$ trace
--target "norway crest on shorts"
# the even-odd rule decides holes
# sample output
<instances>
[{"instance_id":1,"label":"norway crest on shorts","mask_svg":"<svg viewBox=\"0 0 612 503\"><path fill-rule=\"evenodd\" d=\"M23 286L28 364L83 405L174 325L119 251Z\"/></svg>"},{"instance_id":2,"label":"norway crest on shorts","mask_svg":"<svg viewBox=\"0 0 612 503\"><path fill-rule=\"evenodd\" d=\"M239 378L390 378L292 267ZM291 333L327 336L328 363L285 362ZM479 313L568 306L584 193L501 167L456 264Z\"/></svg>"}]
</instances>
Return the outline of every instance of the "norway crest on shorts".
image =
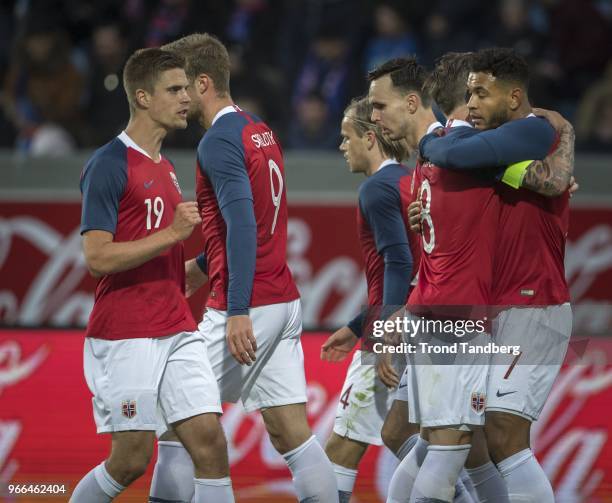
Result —
<instances>
[{"instance_id":1,"label":"norway crest on shorts","mask_svg":"<svg viewBox=\"0 0 612 503\"><path fill-rule=\"evenodd\" d=\"M121 411L123 416L129 419L133 418L137 413L136 405L136 401L134 400L126 400L121 402Z\"/></svg>"},{"instance_id":2,"label":"norway crest on shorts","mask_svg":"<svg viewBox=\"0 0 612 503\"><path fill-rule=\"evenodd\" d=\"M170 171L169 173L174 185L180 195L182 192L177 178L174 172Z\"/></svg>"},{"instance_id":3,"label":"norway crest on shorts","mask_svg":"<svg viewBox=\"0 0 612 503\"><path fill-rule=\"evenodd\" d=\"M472 409L475 413L480 414L484 411L486 400L486 394L481 392L473 392L471 396L471 405Z\"/></svg>"}]
</instances>

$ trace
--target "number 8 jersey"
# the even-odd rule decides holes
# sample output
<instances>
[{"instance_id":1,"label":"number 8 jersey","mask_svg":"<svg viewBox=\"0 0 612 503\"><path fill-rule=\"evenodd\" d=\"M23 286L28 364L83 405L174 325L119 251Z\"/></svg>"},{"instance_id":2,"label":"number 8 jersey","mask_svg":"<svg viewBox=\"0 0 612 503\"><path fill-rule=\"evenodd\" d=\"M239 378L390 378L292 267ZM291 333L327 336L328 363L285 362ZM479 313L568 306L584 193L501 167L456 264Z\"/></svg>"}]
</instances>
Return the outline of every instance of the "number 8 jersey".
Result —
<instances>
[{"instance_id":1,"label":"number 8 jersey","mask_svg":"<svg viewBox=\"0 0 612 503\"><path fill-rule=\"evenodd\" d=\"M227 107L219 112L198 146L196 181L197 199L202 219L202 229L204 240L204 251L207 258L210 289L207 306L220 310L227 310L228 274L226 240L226 225L221 211L226 204L242 199L252 200L257 228L257 243L255 271L249 308L292 301L300 297L286 262L287 234L287 209L283 159L280 145L270 128L258 118L234 106Z\"/></svg>"},{"instance_id":2,"label":"number 8 jersey","mask_svg":"<svg viewBox=\"0 0 612 503\"><path fill-rule=\"evenodd\" d=\"M491 180L480 178L474 173L470 174L440 168L430 163L417 164L412 191L414 199L420 198L422 205L421 221L423 246L417 284L407 303L414 306L484 306L490 304L492 281L494 249L500 205Z\"/></svg>"}]
</instances>

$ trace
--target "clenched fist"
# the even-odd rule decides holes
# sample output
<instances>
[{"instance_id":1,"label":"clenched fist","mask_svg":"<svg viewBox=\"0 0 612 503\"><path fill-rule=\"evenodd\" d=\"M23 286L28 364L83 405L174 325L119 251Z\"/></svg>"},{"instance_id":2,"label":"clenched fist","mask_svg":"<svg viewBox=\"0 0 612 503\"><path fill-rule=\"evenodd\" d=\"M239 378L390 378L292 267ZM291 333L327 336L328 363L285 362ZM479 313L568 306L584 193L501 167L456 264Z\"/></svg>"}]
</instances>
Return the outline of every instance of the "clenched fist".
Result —
<instances>
[{"instance_id":1,"label":"clenched fist","mask_svg":"<svg viewBox=\"0 0 612 503\"><path fill-rule=\"evenodd\" d=\"M171 228L177 240L180 241L187 239L191 234L195 225L201 224L201 219L198 208L197 203L192 201L187 202L182 202L176 205L174 219L171 225Z\"/></svg>"}]
</instances>

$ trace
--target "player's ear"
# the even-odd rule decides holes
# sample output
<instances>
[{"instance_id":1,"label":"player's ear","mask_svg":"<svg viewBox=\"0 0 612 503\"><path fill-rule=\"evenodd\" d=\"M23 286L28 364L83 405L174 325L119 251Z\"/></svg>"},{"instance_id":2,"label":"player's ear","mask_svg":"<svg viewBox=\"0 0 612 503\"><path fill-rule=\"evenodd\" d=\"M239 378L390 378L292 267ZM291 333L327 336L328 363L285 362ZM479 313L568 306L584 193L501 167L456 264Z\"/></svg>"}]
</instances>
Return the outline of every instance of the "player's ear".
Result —
<instances>
[{"instance_id":1,"label":"player's ear","mask_svg":"<svg viewBox=\"0 0 612 503\"><path fill-rule=\"evenodd\" d=\"M509 97L509 106L512 111L516 111L521 105L524 98L524 93L521 88L517 87L518 88L512 88Z\"/></svg>"},{"instance_id":2,"label":"player's ear","mask_svg":"<svg viewBox=\"0 0 612 503\"><path fill-rule=\"evenodd\" d=\"M209 90L211 86L211 82L210 77L206 74L201 74L196 77L195 83L196 87L196 89L199 94L203 94L208 90Z\"/></svg>"},{"instance_id":3,"label":"player's ear","mask_svg":"<svg viewBox=\"0 0 612 503\"><path fill-rule=\"evenodd\" d=\"M135 101L138 106L144 108L148 108L150 104L150 95L145 90L141 89L137 89L135 93Z\"/></svg>"},{"instance_id":4,"label":"player's ear","mask_svg":"<svg viewBox=\"0 0 612 503\"><path fill-rule=\"evenodd\" d=\"M366 143L368 150L371 150L376 144L376 137L374 131L369 130L365 132L366 139Z\"/></svg>"},{"instance_id":5,"label":"player's ear","mask_svg":"<svg viewBox=\"0 0 612 503\"><path fill-rule=\"evenodd\" d=\"M405 99L407 104L408 110L410 114L414 114L418 109L419 108L420 100L419 96L415 93L410 92L406 94Z\"/></svg>"}]
</instances>

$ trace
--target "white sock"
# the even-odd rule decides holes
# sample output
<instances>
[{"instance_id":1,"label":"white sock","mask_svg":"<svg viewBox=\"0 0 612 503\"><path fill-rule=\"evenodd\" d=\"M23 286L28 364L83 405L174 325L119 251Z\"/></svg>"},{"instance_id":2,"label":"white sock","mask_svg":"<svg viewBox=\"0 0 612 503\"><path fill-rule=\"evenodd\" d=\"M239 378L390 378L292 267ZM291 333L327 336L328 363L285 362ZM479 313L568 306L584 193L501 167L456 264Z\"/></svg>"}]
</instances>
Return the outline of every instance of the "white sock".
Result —
<instances>
[{"instance_id":1,"label":"white sock","mask_svg":"<svg viewBox=\"0 0 612 503\"><path fill-rule=\"evenodd\" d=\"M478 496L479 503L509 503L508 490L505 482L495 465L491 461L479 467L468 469L466 470L472 482Z\"/></svg>"},{"instance_id":2,"label":"white sock","mask_svg":"<svg viewBox=\"0 0 612 503\"><path fill-rule=\"evenodd\" d=\"M69 503L109 503L122 492L125 488L115 481L110 475L105 467L105 462L103 462L88 473L80 480L72 494Z\"/></svg>"},{"instance_id":3,"label":"white sock","mask_svg":"<svg viewBox=\"0 0 612 503\"><path fill-rule=\"evenodd\" d=\"M554 503L554 493L548 478L530 449L525 449L497 463L498 469L506 483L508 491L508 497L510 502L519 502L529 503L533 502L542 503Z\"/></svg>"},{"instance_id":4,"label":"white sock","mask_svg":"<svg viewBox=\"0 0 612 503\"><path fill-rule=\"evenodd\" d=\"M354 487L358 471L353 469L350 469L340 465L333 464L333 468L335 473L338 489L339 499L340 503L349 503Z\"/></svg>"},{"instance_id":5,"label":"white sock","mask_svg":"<svg viewBox=\"0 0 612 503\"><path fill-rule=\"evenodd\" d=\"M158 456L154 471L150 489L150 501L165 500L176 502L183 502L190 503L194 495L195 487L192 482L195 477L193 463L189 454L180 442L166 441L158 441Z\"/></svg>"},{"instance_id":6,"label":"white sock","mask_svg":"<svg viewBox=\"0 0 612 503\"><path fill-rule=\"evenodd\" d=\"M455 495L452 503L475 503L478 501L473 499L471 495L460 476L457 480L457 482L455 485Z\"/></svg>"},{"instance_id":7,"label":"white sock","mask_svg":"<svg viewBox=\"0 0 612 503\"><path fill-rule=\"evenodd\" d=\"M195 492L194 503L208 503L212 502L219 503L235 503L230 476L225 478L213 479L201 479L197 478L193 479L195 486Z\"/></svg>"},{"instance_id":8,"label":"white sock","mask_svg":"<svg viewBox=\"0 0 612 503\"><path fill-rule=\"evenodd\" d=\"M413 448L409 450L396 469L392 477L389 488L387 499L387 503L407 503L409 498L419 471L428 453L429 442L425 440L421 437L417 436ZM410 441L414 437L410 437L406 442ZM400 450L404 447L405 443Z\"/></svg>"},{"instance_id":9,"label":"white sock","mask_svg":"<svg viewBox=\"0 0 612 503\"><path fill-rule=\"evenodd\" d=\"M425 459L418 473L410 498L410 503L416 503L422 498L427 498L443 502L452 502L455 495L455 488L460 473L463 468L471 447L471 444L451 446L430 445Z\"/></svg>"},{"instance_id":10,"label":"white sock","mask_svg":"<svg viewBox=\"0 0 612 503\"><path fill-rule=\"evenodd\" d=\"M325 503L338 501L338 488L332 464L314 436L295 449L284 454L283 455L292 474L294 485L299 502L316 503Z\"/></svg>"},{"instance_id":11,"label":"white sock","mask_svg":"<svg viewBox=\"0 0 612 503\"><path fill-rule=\"evenodd\" d=\"M480 501L475 488L471 479L468 473L464 467L460 474L460 480L470 495L473 501L477 503ZM500 478L501 481L501 475Z\"/></svg>"},{"instance_id":12,"label":"white sock","mask_svg":"<svg viewBox=\"0 0 612 503\"><path fill-rule=\"evenodd\" d=\"M407 439L398 450L395 454L400 461L404 459L410 451L415 445L420 437L420 434L414 434Z\"/></svg>"}]
</instances>

